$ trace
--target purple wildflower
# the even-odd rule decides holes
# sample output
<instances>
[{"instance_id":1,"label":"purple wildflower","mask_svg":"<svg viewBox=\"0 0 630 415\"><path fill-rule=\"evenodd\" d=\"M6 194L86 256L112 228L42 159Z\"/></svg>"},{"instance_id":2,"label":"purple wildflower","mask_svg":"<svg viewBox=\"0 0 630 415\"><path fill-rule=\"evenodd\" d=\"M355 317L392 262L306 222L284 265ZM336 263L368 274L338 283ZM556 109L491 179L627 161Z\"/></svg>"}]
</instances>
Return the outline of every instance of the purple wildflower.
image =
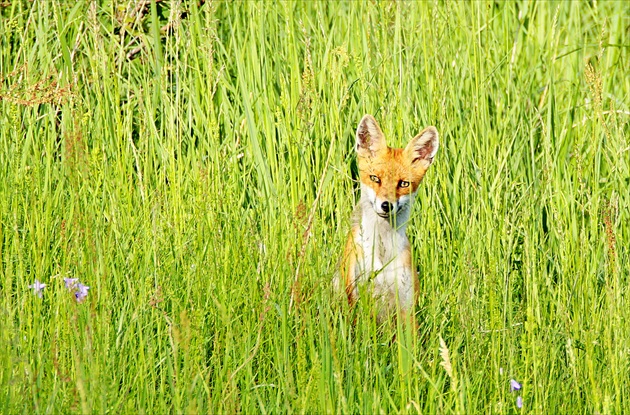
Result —
<instances>
[{"instance_id":1,"label":"purple wildflower","mask_svg":"<svg viewBox=\"0 0 630 415\"><path fill-rule=\"evenodd\" d=\"M523 407L523 400L521 396L518 396L516 400L516 405L518 409L519 407L519 409Z\"/></svg>"},{"instance_id":2,"label":"purple wildflower","mask_svg":"<svg viewBox=\"0 0 630 415\"><path fill-rule=\"evenodd\" d=\"M83 284L79 282L77 282L76 287L77 289L75 293L75 297L77 302L80 303L84 301L88 294L88 291L90 287Z\"/></svg>"},{"instance_id":3,"label":"purple wildflower","mask_svg":"<svg viewBox=\"0 0 630 415\"><path fill-rule=\"evenodd\" d=\"M522 387L522 385L520 383L513 379L511 379L510 382L510 391L512 392L520 390Z\"/></svg>"},{"instance_id":4,"label":"purple wildflower","mask_svg":"<svg viewBox=\"0 0 630 415\"><path fill-rule=\"evenodd\" d=\"M71 290L76 287L78 280L78 278L64 278L65 285L67 289Z\"/></svg>"},{"instance_id":5,"label":"purple wildflower","mask_svg":"<svg viewBox=\"0 0 630 415\"><path fill-rule=\"evenodd\" d=\"M28 286L32 289L34 290L34 294L38 295L41 298L43 298L43 290L46 286L46 284L44 283L42 283L37 280L35 280L34 284Z\"/></svg>"}]
</instances>

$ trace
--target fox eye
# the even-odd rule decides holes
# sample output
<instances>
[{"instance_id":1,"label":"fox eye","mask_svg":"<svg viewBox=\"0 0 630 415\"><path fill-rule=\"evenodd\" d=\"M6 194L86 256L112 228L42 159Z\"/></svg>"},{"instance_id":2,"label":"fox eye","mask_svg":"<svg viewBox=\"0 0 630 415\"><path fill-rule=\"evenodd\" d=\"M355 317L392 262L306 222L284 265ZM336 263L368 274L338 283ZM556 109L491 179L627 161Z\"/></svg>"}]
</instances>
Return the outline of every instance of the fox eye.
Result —
<instances>
[{"instance_id":1,"label":"fox eye","mask_svg":"<svg viewBox=\"0 0 630 415\"><path fill-rule=\"evenodd\" d=\"M399 183L399 187L401 188L405 188L409 187L410 183L407 181L401 180Z\"/></svg>"},{"instance_id":2,"label":"fox eye","mask_svg":"<svg viewBox=\"0 0 630 415\"><path fill-rule=\"evenodd\" d=\"M380 178L375 175L371 175L370 178L373 182L378 183L380 183Z\"/></svg>"}]
</instances>

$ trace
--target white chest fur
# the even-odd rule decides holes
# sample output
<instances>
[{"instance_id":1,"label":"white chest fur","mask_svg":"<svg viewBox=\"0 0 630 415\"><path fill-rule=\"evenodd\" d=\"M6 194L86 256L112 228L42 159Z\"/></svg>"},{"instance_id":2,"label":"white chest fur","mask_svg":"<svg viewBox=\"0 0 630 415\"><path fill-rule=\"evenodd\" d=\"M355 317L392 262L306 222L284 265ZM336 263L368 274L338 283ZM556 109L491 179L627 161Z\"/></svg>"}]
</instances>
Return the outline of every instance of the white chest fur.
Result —
<instances>
[{"instance_id":1,"label":"white chest fur","mask_svg":"<svg viewBox=\"0 0 630 415\"><path fill-rule=\"evenodd\" d=\"M387 220L376 215L373 209L365 205L361 213L359 232L355 233L355 243L361 248L362 256L358 259L355 271L355 278L359 287L367 287L374 298L378 299L380 306L385 308L384 313L390 313L395 310L397 305L404 311L411 309L413 305L413 273L409 262L410 256L408 239L405 233L406 225L396 228Z\"/></svg>"}]
</instances>

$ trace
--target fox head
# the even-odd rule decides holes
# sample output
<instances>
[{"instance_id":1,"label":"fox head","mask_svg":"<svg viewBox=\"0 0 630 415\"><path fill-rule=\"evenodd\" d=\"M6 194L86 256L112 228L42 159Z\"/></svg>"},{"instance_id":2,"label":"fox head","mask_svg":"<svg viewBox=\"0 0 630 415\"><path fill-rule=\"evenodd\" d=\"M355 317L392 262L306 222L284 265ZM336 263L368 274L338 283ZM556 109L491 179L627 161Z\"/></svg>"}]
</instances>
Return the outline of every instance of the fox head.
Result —
<instances>
[{"instance_id":1,"label":"fox head","mask_svg":"<svg viewBox=\"0 0 630 415\"><path fill-rule=\"evenodd\" d=\"M359 123L356 133L356 147L361 185L361 195L362 203L369 204L378 216L387 220L395 219L399 224L403 224L409 216L411 206L417 189L427 170L432 163L439 146L438 133L435 127L431 126L426 128L412 139L404 149L388 147L384 136L376 120L370 115L365 115Z\"/></svg>"}]
</instances>

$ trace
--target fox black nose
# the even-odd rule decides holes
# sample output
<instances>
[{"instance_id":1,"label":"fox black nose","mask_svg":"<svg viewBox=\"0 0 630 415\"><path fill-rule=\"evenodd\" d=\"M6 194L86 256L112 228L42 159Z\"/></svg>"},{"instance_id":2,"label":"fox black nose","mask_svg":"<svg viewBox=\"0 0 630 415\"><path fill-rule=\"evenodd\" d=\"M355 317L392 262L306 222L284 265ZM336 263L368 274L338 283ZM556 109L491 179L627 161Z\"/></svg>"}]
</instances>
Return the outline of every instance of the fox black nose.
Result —
<instances>
[{"instance_id":1,"label":"fox black nose","mask_svg":"<svg viewBox=\"0 0 630 415\"><path fill-rule=\"evenodd\" d=\"M382 208L383 212L388 213L391 211L393 206L391 206L393 205L389 202L386 201L381 204L381 210Z\"/></svg>"}]
</instances>

